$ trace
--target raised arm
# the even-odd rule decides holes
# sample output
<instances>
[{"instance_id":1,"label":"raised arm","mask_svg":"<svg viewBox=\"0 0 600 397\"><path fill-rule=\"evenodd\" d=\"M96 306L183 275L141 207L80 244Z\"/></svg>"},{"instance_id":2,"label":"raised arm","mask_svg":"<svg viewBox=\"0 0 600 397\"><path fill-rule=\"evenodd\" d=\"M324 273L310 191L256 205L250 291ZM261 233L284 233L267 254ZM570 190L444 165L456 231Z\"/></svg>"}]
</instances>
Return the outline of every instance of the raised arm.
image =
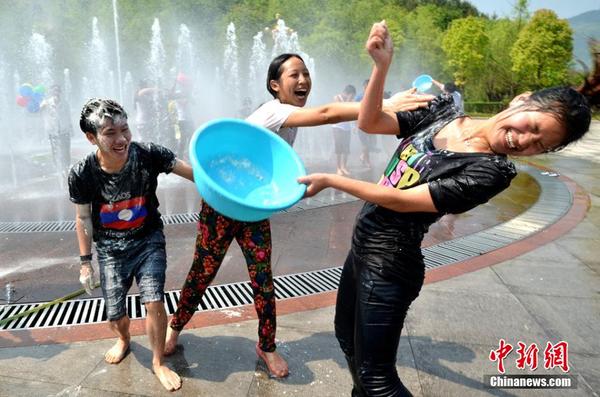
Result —
<instances>
[{"instance_id":1,"label":"raised arm","mask_svg":"<svg viewBox=\"0 0 600 397\"><path fill-rule=\"evenodd\" d=\"M393 55L393 44L385 23L385 21L373 24L366 46L367 50L375 62L370 79L365 91L365 94L361 102L360 111L358 119L358 127L365 132L374 133L382 133L399 134L399 125L395 115L391 112L384 111L382 104L385 80Z\"/></svg>"},{"instance_id":2,"label":"raised arm","mask_svg":"<svg viewBox=\"0 0 600 397\"><path fill-rule=\"evenodd\" d=\"M315 126L355 120L359 117L359 111L361 108L361 102L333 102L326 105L313 108L300 108L291 113L283 124L282 127L296 127ZM397 126L395 113L401 111L408 111L427 106L434 96L430 95L421 95L415 94L415 89L400 92L388 99L382 101L380 107L384 113L394 120ZM397 134L397 131L392 128L366 132L385 134Z\"/></svg>"}]
</instances>

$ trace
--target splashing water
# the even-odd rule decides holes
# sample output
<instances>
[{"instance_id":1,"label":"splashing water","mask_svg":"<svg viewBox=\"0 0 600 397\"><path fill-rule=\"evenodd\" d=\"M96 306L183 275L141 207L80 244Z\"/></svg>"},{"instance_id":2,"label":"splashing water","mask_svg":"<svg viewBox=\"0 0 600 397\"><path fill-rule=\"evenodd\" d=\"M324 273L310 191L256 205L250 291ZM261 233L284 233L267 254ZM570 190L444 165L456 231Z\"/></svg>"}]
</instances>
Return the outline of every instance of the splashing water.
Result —
<instances>
[{"instance_id":1,"label":"splashing water","mask_svg":"<svg viewBox=\"0 0 600 397\"><path fill-rule=\"evenodd\" d=\"M66 263L74 262L72 257L64 257L62 258L55 258L51 259L45 258L29 258L18 263L14 263L0 269L0 279L6 278L8 275L13 276L17 274L28 273L28 272L37 271L41 269L51 267L57 265L63 265Z\"/></svg>"}]
</instances>

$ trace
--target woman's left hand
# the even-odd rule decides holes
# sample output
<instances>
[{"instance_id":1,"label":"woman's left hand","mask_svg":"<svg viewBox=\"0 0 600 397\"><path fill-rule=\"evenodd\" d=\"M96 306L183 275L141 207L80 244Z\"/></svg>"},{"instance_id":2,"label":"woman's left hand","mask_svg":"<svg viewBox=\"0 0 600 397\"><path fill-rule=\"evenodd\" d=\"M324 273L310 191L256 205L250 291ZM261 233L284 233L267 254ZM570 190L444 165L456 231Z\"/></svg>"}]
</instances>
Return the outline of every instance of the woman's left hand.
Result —
<instances>
[{"instance_id":1,"label":"woman's left hand","mask_svg":"<svg viewBox=\"0 0 600 397\"><path fill-rule=\"evenodd\" d=\"M306 184L307 188L304 197L312 197L314 196L324 189L330 186L328 180L330 175L322 173L316 173L305 176L299 177L297 181L300 183Z\"/></svg>"}]
</instances>

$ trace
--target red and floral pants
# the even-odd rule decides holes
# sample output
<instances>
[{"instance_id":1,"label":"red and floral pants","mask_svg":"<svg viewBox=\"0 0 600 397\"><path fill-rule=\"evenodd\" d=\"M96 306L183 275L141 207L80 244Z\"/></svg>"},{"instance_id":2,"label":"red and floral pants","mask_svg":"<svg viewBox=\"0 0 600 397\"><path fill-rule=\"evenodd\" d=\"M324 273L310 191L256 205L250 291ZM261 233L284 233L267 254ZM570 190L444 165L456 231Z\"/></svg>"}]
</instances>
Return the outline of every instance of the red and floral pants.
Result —
<instances>
[{"instance_id":1,"label":"red and floral pants","mask_svg":"<svg viewBox=\"0 0 600 397\"><path fill-rule=\"evenodd\" d=\"M215 277L231 242L235 238L241 248L246 261L254 297L254 303L259 321L258 335L260 348L264 351L271 352L275 350L276 313L274 285L271 268L271 233L269 220L254 222L244 222L235 220L220 214L204 202L199 217L195 254L191 268L183 285L177 309L170 323L171 328L178 331L182 330L197 309L206 289Z\"/></svg>"}]
</instances>

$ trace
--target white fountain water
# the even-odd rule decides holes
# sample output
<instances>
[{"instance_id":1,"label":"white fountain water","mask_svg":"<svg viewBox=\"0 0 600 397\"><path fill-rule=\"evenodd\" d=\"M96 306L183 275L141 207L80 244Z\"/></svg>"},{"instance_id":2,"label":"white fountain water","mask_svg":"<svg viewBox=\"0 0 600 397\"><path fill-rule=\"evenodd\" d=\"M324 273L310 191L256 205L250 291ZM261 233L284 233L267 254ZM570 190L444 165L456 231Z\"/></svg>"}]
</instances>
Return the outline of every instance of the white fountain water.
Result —
<instances>
[{"instance_id":1,"label":"white fountain water","mask_svg":"<svg viewBox=\"0 0 600 397\"><path fill-rule=\"evenodd\" d=\"M223 68L224 76L224 92L228 93L231 97L227 101L230 105L233 104L234 108L224 110L230 115L234 115L237 110L240 106L240 79L239 75L237 39L235 26L232 21L227 27L226 40L226 44L224 52Z\"/></svg>"},{"instance_id":2,"label":"white fountain water","mask_svg":"<svg viewBox=\"0 0 600 397\"><path fill-rule=\"evenodd\" d=\"M266 45L263 41L263 32L258 32L253 38L253 44L249 63L248 84L248 92L249 98L253 98L256 99L265 96L265 87L264 83L265 79L265 72L268 67L269 61L266 54Z\"/></svg>"},{"instance_id":3,"label":"white fountain water","mask_svg":"<svg viewBox=\"0 0 600 397\"><path fill-rule=\"evenodd\" d=\"M148 74L153 83L158 86L162 86L165 81L165 74L166 56L164 46L162 40L160 23L158 18L155 18L151 28L152 35L150 41L150 54L146 65Z\"/></svg>"},{"instance_id":4,"label":"white fountain water","mask_svg":"<svg viewBox=\"0 0 600 397\"><path fill-rule=\"evenodd\" d=\"M67 67L63 71L63 80L64 94L65 98L71 98L73 92L70 71Z\"/></svg>"},{"instance_id":5,"label":"white fountain water","mask_svg":"<svg viewBox=\"0 0 600 397\"><path fill-rule=\"evenodd\" d=\"M38 33L33 33L30 38L27 46L26 55L29 61L27 70L29 81L33 84L41 84L47 87L51 86L54 82L53 67L54 63L53 54L54 56L54 51L52 47L46 40L45 36Z\"/></svg>"},{"instance_id":6,"label":"white fountain water","mask_svg":"<svg viewBox=\"0 0 600 397\"><path fill-rule=\"evenodd\" d=\"M197 57L191 38L191 33L189 28L185 24L181 24L179 28L179 34L177 40L177 49L175 55L175 67L178 72L182 72L191 75L197 71L196 65Z\"/></svg>"},{"instance_id":7,"label":"white fountain water","mask_svg":"<svg viewBox=\"0 0 600 397\"><path fill-rule=\"evenodd\" d=\"M123 100L123 91L122 76L121 67L120 44L119 36L118 19L117 0L112 1L113 14L113 18L115 41L115 50L117 62L117 70L118 92L118 97L121 104Z\"/></svg>"},{"instance_id":8,"label":"white fountain water","mask_svg":"<svg viewBox=\"0 0 600 397\"><path fill-rule=\"evenodd\" d=\"M83 102L92 97L110 97L114 94L111 91L112 82L108 80L110 71L108 53L104 41L101 37L97 16L92 18L92 28L91 37L86 46L87 54L85 71L82 80L81 98L80 102Z\"/></svg>"}]
</instances>

